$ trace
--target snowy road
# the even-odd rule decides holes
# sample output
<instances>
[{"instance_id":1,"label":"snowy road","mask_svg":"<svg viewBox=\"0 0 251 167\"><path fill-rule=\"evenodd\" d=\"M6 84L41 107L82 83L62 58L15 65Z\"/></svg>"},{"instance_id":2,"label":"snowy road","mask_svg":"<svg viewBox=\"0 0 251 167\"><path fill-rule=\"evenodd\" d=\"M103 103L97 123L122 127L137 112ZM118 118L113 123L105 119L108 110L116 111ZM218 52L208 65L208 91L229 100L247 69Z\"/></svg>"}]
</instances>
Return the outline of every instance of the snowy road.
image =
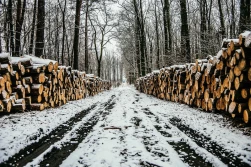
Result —
<instances>
[{"instance_id":1,"label":"snowy road","mask_svg":"<svg viewBox=\"0 0 251 167\"><path fill-rule=\"evenodd\" d=\"M115 167L122 166L126 167L131 166L224 166L251 166L251 145L250 128L236 127L225 116L210 113L206 113L189 107L185 105L159 100L153 97L140 93L130 86L125 86L79 101L75 101L56 109L51 109L41 112L31 112L0 117L0 166L83 166L104 167L108 166Z\"/></svg>"}]
</instances>

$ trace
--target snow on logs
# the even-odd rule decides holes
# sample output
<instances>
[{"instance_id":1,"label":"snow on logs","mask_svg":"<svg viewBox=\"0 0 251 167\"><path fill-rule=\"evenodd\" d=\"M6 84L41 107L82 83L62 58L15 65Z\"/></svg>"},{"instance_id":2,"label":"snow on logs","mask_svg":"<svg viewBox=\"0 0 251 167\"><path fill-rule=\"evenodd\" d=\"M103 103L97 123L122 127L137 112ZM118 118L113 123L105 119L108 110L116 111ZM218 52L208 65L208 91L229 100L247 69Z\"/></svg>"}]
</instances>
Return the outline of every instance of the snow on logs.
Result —
<instances>
[{"instance_id":1,"label":"snow on logs","mask_svg":"<svg viewBox=\"0 0 251 167\"><path fill-rule=\"evenodd\" d=\"M158 98L175 102L185 103L190 106L200 108L208 112L215 111L230 114L231 117L236 118L242 118L245 123L251 124L251 44L251 31L247 31L239 35L239 39L224 39L222 43L222 48L215 57L210 55L206 59L198 60L194 63L187 63L184 65L175 65L163 68L158 71L155 71L137 79L134 86L141 92L155 96Z\"/></svg>"},{"instance_id":2,"label":"snow on logs","mask_svg":"<svg viewBox=\"0 0 251 167\"><path fill-rule=\"evenodd\" d=\"M59 66L58 62L53 60L45 59L40 58L28 55L21 57L10 57L9 53L2 53L0 56L0 113L21 112L32 110L44 110L45 108L61 106L69 101L81 99L87 96L93 96L104 90L109 90L112 84L108 81L104 81L94 75L86 75L85 72L74 70L69 66Z\"/></svg>"}]
</instances>

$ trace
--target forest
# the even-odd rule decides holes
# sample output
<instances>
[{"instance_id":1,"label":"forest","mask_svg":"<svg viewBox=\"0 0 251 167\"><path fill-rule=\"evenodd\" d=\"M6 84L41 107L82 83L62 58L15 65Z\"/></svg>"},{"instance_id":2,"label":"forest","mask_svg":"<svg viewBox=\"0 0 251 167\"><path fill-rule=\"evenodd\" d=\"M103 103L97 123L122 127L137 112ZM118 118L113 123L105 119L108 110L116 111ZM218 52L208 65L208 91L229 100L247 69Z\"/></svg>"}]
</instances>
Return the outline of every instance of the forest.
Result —
<instances>
[{"instance_id":1,"label":"forest","mask_svg":"<svg viewBox=\"0 0 251 167\"><path fill-rule=\"evenodd\" d=\"M137 78L161 67L191 62L199 58L205 58L209 55L215 55L221 47L222 40L225 38L229 39L238 38L238 34L246 30L250 30L251 25L250 10L250 0L136 0L0 0L0 52L10 52L13 57L21 56L30 54L39 57L52 59L58 61L60 65L71 66L75 69L81 70L87 73L92 73L104 79L116 82L121 82L125 76L131 84Z\"/></svg>"}]
</instances>

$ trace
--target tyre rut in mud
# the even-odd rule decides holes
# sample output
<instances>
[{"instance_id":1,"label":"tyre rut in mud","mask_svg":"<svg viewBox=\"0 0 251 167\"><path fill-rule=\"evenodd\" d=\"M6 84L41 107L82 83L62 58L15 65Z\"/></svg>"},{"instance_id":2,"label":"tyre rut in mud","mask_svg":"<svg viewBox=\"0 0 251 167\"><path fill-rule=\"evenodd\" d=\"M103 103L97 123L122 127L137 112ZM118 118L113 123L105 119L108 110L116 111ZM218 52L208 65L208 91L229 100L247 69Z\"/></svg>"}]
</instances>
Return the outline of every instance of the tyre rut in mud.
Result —
<instances>
[{"instance_id":1,"label":"tyre rut in mud","mask_svg":"<svg viewBox=\"0 0 251 167\"><path fill-rule=\"evenodd\" d=\"M201 156L184 141L173 142L168 140L167 139L168 144L170 144L178 154L182 161L186 163L190 166L211 166L213 165L209 162L208 162ZM166 138L170 138L173 135L167 132L166 131L172 128L166 124L163 127L158 125L160 123L159 118L158 116L157 116L148 109L150 108L143 108L144 113L150 118L154 117L157 124L154 125L155 129L163 136ZM153 120L152 118L151 120Z\"/></svg>"},{"instance_id":2,"label":"tyre rut in mud","mask_svg":"<svg viewBox=\"0 0 251 167\"><path fill-rule=\"evenodd\" d=\"M101 110L97 111L94 115L94 116L87 120L80 128L75 131L73 136L69 141L62 143L61 147L60 148L56 147L53 147L51 151L44 155L44 157L43 161L38 164L41 166L46 166L48 165L54 167L59 166L78 146L92 131L94 126L101 120L99 119L105 119L109 114L111 109L114 107L115 103L113 100L115 96L112 96L112 98L100 108Z\"/></svg>"},{"instance_id":3,"label":"tyre rut in mud","mask_svg":"<svg viewBox=\"0 0 251 167\"><path fill-rule=\"evenodd\" d=\"M214 141L213 141L208 137L192 129L186 125L182 123L181 119L177 118L178 117L174 117L170 119L170 123L175 126L181 131L187 135L190 138L199 146L205 149L212 154L219 158L221 161L229 166L233 166L231 167L238 166L240 167L249 166L248 164L244 162L237 156L225 149Z\"/></svg>"},{"instance_id":4,"label":"tyre rut in mud","mask_svg":"<svg viewBox=\"0 0 251 167\"><path fill-rule=\"evenodd\" d=\"M76 123L80 122L83 118L97 107L98 103L96 103L76 114L67 121L59 126L48 134L37 141L27 146L11 157L6 161L0 163L0 166L24 166L35 158L37 157L52 145L63 138L65 134L73 128ZM41 129L39 134L30 137L31 140L37 140L37 139L42 132L43 134L42 129ZM108 100L108 102L102 104L105 106L113 100L115 96L114 95Z\"/></svg>"}]
</instances>

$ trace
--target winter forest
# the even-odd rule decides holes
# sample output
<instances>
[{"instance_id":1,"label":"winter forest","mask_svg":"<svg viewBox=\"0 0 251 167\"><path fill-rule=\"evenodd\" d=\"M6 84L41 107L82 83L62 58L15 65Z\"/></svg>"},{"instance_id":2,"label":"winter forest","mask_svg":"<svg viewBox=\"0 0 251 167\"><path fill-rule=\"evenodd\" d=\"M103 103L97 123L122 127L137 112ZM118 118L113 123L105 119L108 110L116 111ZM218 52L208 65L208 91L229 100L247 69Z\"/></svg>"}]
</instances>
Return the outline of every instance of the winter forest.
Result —
<instances>
[{"instance_id":1,"label":"winter forest","mask_svg":"<svg viewBox=\"0 0 251 167\"><path fill-rule=\"evenodd\" d=\"M245 30L249 30L251 26L250 9L250 0L0 0L0 33L1 37L0 52L10 52L12 57L16 57L29 54L58 61L60 65L72 66L73 68L97 75L104 79L121 83L124 75L132 83L138 76L143 76L147 73L165 66L187 62L193 62L198 58L205 58L209 55L215 55L220 48L223 38L238 38L238 35Z\"/></svg>"}]
</instances>

